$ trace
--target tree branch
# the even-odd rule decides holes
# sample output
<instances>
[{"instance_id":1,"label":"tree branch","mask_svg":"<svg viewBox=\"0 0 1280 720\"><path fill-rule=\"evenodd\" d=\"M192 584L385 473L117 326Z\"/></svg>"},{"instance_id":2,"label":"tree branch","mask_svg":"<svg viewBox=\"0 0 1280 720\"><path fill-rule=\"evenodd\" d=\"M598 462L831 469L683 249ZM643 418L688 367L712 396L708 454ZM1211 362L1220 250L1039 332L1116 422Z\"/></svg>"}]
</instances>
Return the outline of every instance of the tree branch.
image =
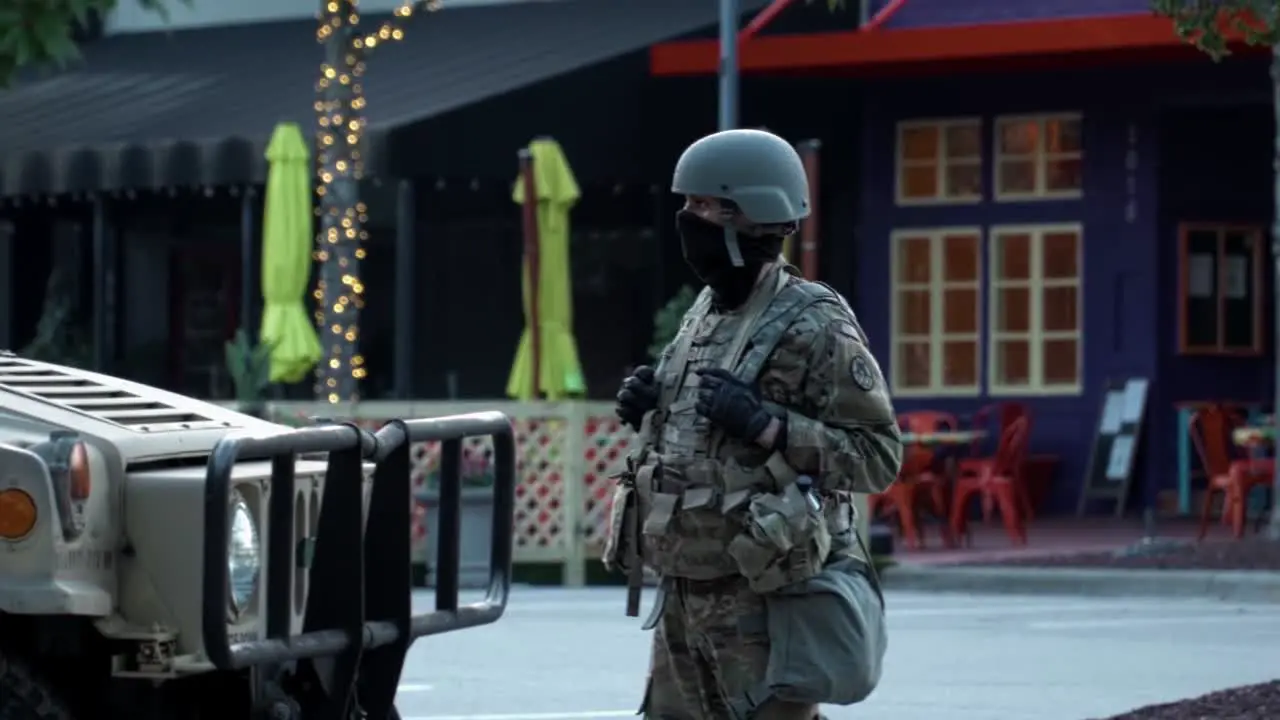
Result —
<instances>
[{"instance_id":1,"label":"tree branch","mask_svg":"<svg viewBox=\"0 0 1280 720\"><path fill-rule=\"evenodd\" d=\"M395 10L393 18L382 22L376 31L360 35L353 42L353 47L366 54L381 44L398 41L404 39L406 23L413 15L437 11L443 6L443 0L406 0L404 4Z\"/></svg>"},{"instance_id":2,"label":"tree branch","mask_svg":"<svg viewBox=\"0 0 1280 720\"><path fill-rule=\"evenodd\" d=\"M1156 14L1173 20L1174 30L1180 38L1203 51L1216 61L1232 53L1228 43L1235 42L1271 47L1280 42L1280 4L1275 0L1152 0L1151 7Z\"/></svg>"}]
</instances>

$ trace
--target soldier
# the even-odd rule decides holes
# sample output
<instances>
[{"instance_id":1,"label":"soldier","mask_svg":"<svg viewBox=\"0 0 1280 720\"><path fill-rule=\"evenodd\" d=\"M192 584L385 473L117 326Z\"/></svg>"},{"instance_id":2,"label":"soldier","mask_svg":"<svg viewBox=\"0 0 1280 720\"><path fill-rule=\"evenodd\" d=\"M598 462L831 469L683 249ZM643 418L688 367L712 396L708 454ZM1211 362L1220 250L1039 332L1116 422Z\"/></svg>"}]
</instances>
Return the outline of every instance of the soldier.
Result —
<instances>
[{"instance_id":1,"label":"soldier","mask_svg":"<svg viewBox=\"0 0 1280 720\"><path fill-rule=\"evenodd\" d=\"M685 150L675 169L672 190L687 199L676 217L684 258L705 286L656 368L641 366L624 382L617 398L617 415L640 432L642 447L630 457L616 489L605 563L629 574L628 614L637 616L643 565L662 577L647 629L655 629L649 674L641 715L658 720L813 720L820 704L860 702L877 684L884 650L883 603L868 552L857 534L851 493L882 493L894 480L901 464L901 437L883 378L855 316L842 297L825 285L804 280L780 257L783 241L810 212L808 182L798 153L780 137L759 130L731 130L704 137Z\"/></svg>"}]
</instances>

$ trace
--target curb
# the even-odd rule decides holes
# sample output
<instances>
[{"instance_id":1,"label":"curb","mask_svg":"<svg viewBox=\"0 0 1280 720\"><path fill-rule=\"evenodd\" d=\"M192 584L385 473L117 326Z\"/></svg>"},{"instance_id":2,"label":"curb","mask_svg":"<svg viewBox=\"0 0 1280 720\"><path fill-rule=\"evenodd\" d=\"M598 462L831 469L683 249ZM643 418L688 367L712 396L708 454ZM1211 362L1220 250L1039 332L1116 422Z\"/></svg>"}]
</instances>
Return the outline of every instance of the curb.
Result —
<instances>
[{"instance_id":1,"label":"curb","mask_svg":"<svg viewBox=\"0 0 1280 720\"><path fill-rule=\"evenodd\" d=\"M1103 569L1067 569L988 567L946 567L907 565L896 565L883 571L883 581L887 589L945 593L1059 595L1122 597L1200 598L1251 603L1280 603L1280 572L1248 571L1217 572L1138 569L1119 570Z\"/></svg>"}]
</instances>

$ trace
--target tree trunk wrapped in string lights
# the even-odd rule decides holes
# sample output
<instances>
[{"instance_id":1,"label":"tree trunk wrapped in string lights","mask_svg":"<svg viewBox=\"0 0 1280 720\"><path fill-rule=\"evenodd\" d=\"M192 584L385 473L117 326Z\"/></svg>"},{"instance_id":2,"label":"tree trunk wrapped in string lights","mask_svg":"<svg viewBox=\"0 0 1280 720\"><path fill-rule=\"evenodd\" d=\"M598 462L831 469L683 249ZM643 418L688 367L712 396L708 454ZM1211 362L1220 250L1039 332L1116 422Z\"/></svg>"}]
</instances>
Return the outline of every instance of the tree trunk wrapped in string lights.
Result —
<instances>
[{"instance_id":1,"label":"tree trunk wrapped in string lights","mask_svg":"<svg viewBox=\"0 0 1280 720\"><path fill-rule=\"evenodd\" d=\"M322 0L316 39L327 49L317 84L317 121L319 228L314 259L321 264L320 277L314 295L317 301L316 319L324 355L317 371L316 396L334 404L356 402L359 398L359 382L368 373L359 350L360 331L359 317L363 304L364 287L360 275L360 262L365 256L367 209L360 199L360 181L363 176L362 136L365 129L365 100L361 83L367 57L381 44L404 39L403 23L419 10L432 11L439 9L440 0L407 2L373 32L361 28L358 0Z\"/></svg>"}]
</instances>

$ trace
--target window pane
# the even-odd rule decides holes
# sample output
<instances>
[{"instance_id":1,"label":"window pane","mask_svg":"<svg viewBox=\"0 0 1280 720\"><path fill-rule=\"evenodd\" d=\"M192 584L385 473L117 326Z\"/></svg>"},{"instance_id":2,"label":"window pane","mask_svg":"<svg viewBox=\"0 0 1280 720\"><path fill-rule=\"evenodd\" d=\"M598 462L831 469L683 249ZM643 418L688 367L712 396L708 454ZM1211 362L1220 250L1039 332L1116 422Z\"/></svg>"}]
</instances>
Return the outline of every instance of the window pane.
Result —
<instances>
[{"instance_id":1,"label":"window pane","mask_svg":"<svg viewBox=\"0 0 1280 720\"><path fill-rule=\"evenodd\" d=\"M975 158L981 155L980 123L954 125L947 127L945 137L945 157L950 158Z\"/></svg>"},{"instance_id":2,"label":"window pane","mask_svg":"<svg viewBox=\"0 0 1280 720\"><path fill-rule=\"evenodd\" d=\"M1046 189L1053 192L1078 191L1082 189L1082 161L1078 158L1066 158L1064 159L1051 159L1046 162Z\"/></svg>"},{"instance_id":3,"label":"window pane","mask_svg":"<svg viewBox=\"0 0 1280 720\"><path fill-rule=\"evenodd\" d=\"M901 388L926 388L930 386L930 347L928 342L904 342L899 344L896 359L895 377L896 385Z\"/></svg>"},{"instance_id":4,"label":"window pane","mask_svg":"<svg viewBox=\"0 0 1280 720\"><path fill-rule=\"evenodd\" d=\"M971 235L948 235L943 238L943 279L949 281L978 281L979 243L979 237Z\"/></svg>"},{"instance_id":5,"label":"window pane","mask_svg":"<svg viewBox=\"0 0 1280 720\"><path fill-rule=\"evenodd\" d=\"M976 340L972 341L948 341L943 344L943 385L949 387L968 387L978 385L978 345Z\"/></svg>"},{"instance_id":6,"label":"window pane","mask_svg":"<svg viewBox=\"0 0 1280 720\"><path fill-rule=\"evenodd\" d=\"M1079 329L1078 306L1078 287L1051 287L1043 289L1043 330L1051 332L1072 332Z\"/></svg>"},{"instance_id":7,"label":"window pane","mask_svg":"<svg viewBox=\"0 0 1280 720\"><path fill-rule=\"evenodd\" d=\"M936 126L904 127L901 132L901 158L908 160L933 160L939 156L939 131Z\"/></svg>"},{"instance_id":8,"label":"window pane","mask_svg":"<svg viewBox=\"0 0 1280 720\"><path fill-rule=\"evenodd\" d=\"M1081 127L1082 123L1079 118L1059 118L1046 120L1045 125L1045 144L1047 153L1077 153L1082 151Z\"/></svg>"},{"instance_id":9,"label":"window pane","mask_svg":"<svg viewBox=\"0 0 1280 720\"><path fill-rule=\"evenodd\" d=\"M909 237L899 239L898 267L898 281L908 283L929 283L931 278L931 256L930 252L931 244L930 239L926 237Z\"/></svg>"},{"instance_id":10,"label":"window pane","mask_svg":"<svg viewBox=\"0 0 1280 720\"><path fill-rule=\"evenodd\" d=\"M936 165L927 165L923 166L912 166L902 168L901 185L902 197L911 199L932 198L937 197L939 193Z\"/></svg>"},{"instance_id":11,"label":"window pane","mask_svg":"<svg viewBox=\"0 0 1280 720\"><path fill-rule=\"evenodd\" d=\"M995 384L1002 386L1022 386L1030 384L1029 360L1030 350L1029 340L1005 340L998 342L996 346L995 369Z\"/></svg>"},{"instance_id":12,"label":"window pane","mask_svg":"<svg viewBox=\"0 0 1280 720\"><path fill-rule=\"evenodd\" d=\"M930 316L930 294L928 290L912 290L910 291L899 291L899 319L897 331L902 334L911 335L928 335L931 327Z\"/></svg>"},{"instance_id":13,"label":"window pane","mask_svg":"<svg viewBox=\"0 0 1280 720\"><path fill-rule=\"evenodd\" d=\"M1005 194L1032 193L1036 191L1036 163L1032 160L1003 160L1000 164L998 188L1000 193Z\"/></svg>"},{"instance_id":14,"label":"window pane","mask_svg":"<svg viewBox=\"0 0 1280 720\"><path fill-rule=\"evenodd\" d=\"M1074 279L1079 277L1079 235L1074 232L1045 233L1042 240L1043 256L1043 276L1048 279Z\"/></svg>"},{"instance_id":15,"label":"window pane","mask_svg":"<svg viewBox=\"0 0 1280 720\"><path fill-rule=\"evenodd\" d=\"M945 196L949 198L965 198L980 197L982 193L982 169L980 163L964 161L966 162L954 162L945 168Z\"/></svg>"},{"instance_id":16,"label":"window pane","mask_svg":"<svg viewBox=\"0 0 1280 720\"><path fill-rule=\"evenodd\" d=\"M994 272L994 277L998 280L1030 279L1030 265L1031 235L1021 233L1011 233L997 235L997 249L996 258L997 266Z\"/></svg>"},{"instance_id":17,"label":"window pane","mask_svg":"<svg viewBox=\"0 0 1280 720\"><path fill-rule=\"evenodd\" d=\"M967 289L948 289L944 291L943 302L943 311L944 317L942 329L944 333L977 333L978 299L978 290Z\"/></svg>"},{"instance_id":18,"label":"window pane","mask_svg":"<svg viewBox=\"0 0 1280 720\"><path fill-rule=\"evenodd\" d=\"M1002 332L1030 332L1030 290L1026 288L1000 288L997 293L996 300L997 306L995 310L996 317L995 330Z\"/></svg>"},{"instance_id":19,"label":"window pane","mask_svg":"<svg viewBox=\"0 0 1280 720\"><path fill-rule=\"evenodd\" d=\"M1076 340L1050 340L1045 342L1043 347L1044 359L1044 384L1049 385L1070 385L1079 383L1079 368L1078 345Z\"/></svg>"},{"instance_id":20,"label":"window pane","mask_svg":"<svg viewBox=\"0 0 1280 720\"><path fill-rule=\"evenodd\" d=\"M1027 120L1023 121L1001 121L999 128L999 154L1004 155L1030 155L1036 152L1038 146L1039 124L1034 120Z\"/></svg>"}]
</instances>

